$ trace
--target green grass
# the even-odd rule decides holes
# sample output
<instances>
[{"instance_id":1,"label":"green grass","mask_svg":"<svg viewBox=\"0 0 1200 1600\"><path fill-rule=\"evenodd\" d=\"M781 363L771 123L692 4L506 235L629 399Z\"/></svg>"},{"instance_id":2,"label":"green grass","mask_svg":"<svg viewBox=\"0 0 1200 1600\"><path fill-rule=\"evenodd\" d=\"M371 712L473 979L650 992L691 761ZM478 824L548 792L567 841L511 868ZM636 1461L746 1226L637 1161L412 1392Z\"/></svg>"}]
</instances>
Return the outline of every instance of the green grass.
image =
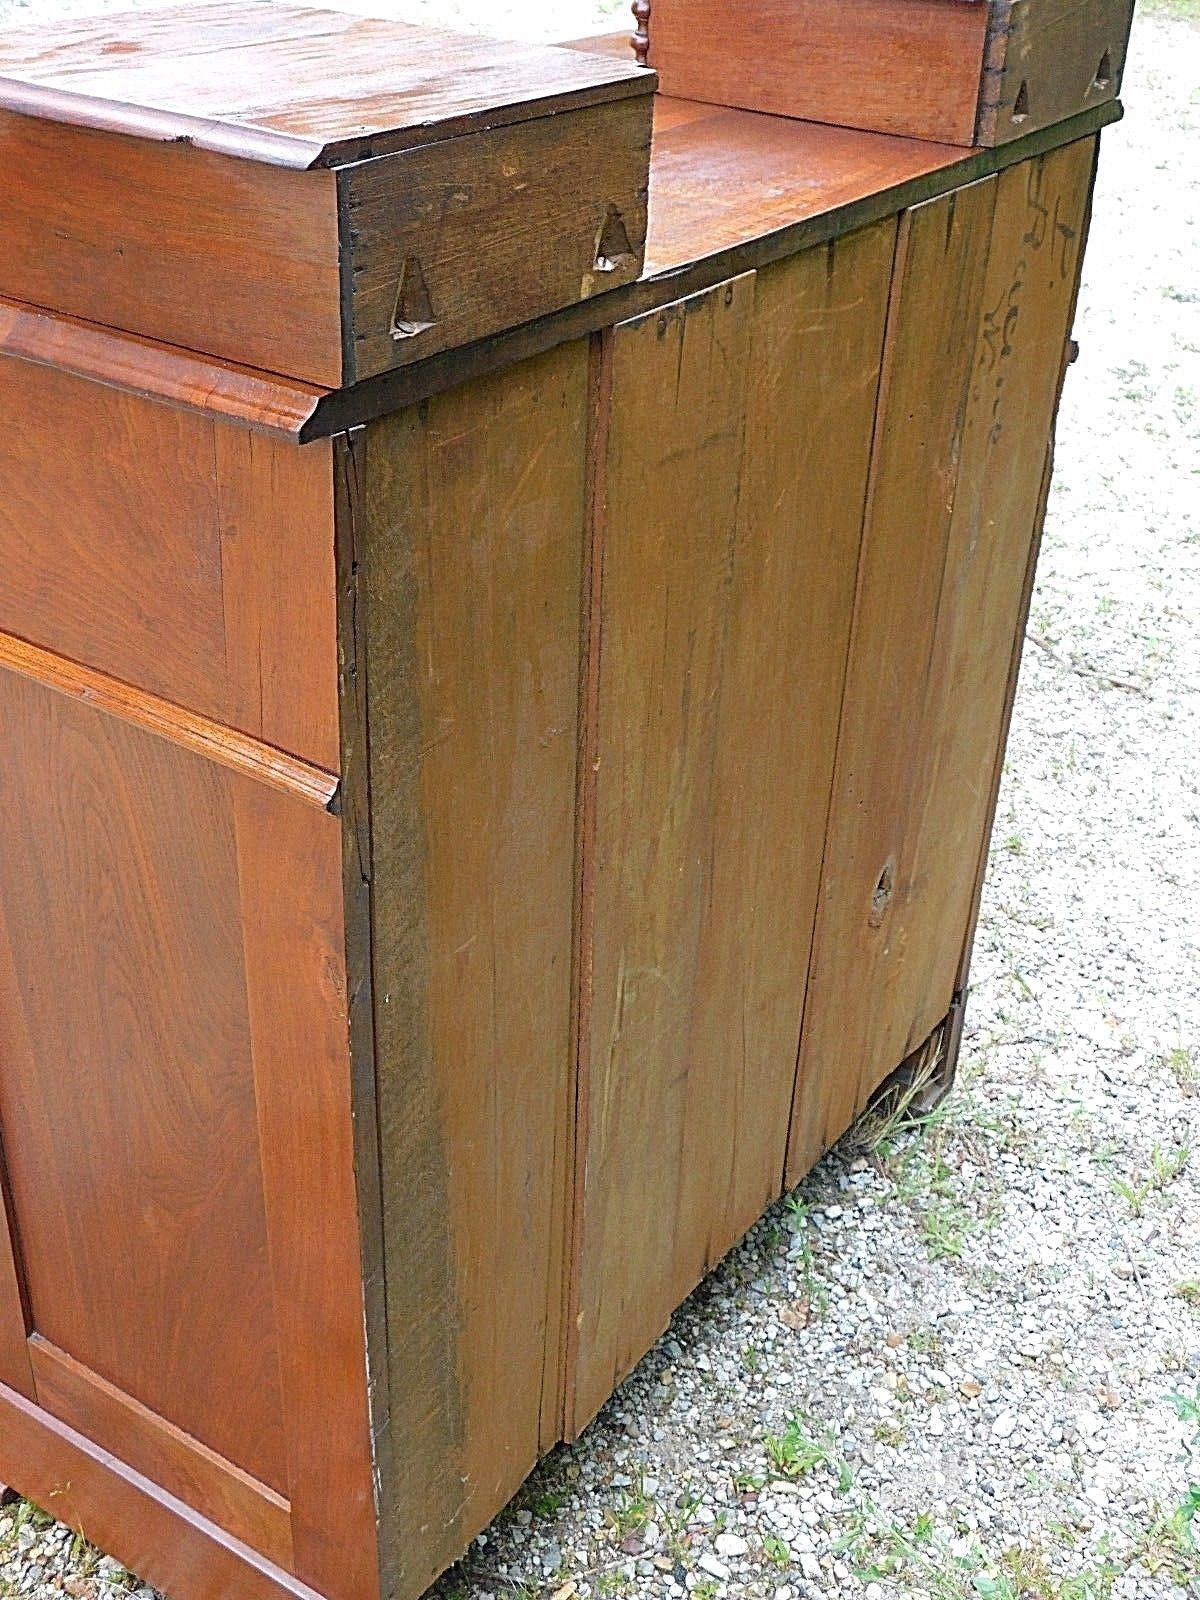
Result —
<instances>
[{"instance_id":1,"label":"green grass","mask_svg":"<svg viewBox=\"0 0 1200 1600\"><path fill-rule=\"evenodd\" d=\"M834 1436L829 1430L817 1435L809 1432L800 1417L793 1415L788 1421L782 1433L764 1435L764 1444L773 1469L778 1476L794 1481L821 1467L827 1468L836 1479L840 1493L847 1493L852 1485L852 1473L838 1450Z\"/></svg>"},{"instance_id":2,"label":"green grass","mask_svg":"<svg viewBox=\"0 0 1200 1600\"><path fill-rule=\"evenodd\" d=\"M1138 11L1152 15L1200 25L1200 0L1138 0Z\"/></svg>"}]
</instances>

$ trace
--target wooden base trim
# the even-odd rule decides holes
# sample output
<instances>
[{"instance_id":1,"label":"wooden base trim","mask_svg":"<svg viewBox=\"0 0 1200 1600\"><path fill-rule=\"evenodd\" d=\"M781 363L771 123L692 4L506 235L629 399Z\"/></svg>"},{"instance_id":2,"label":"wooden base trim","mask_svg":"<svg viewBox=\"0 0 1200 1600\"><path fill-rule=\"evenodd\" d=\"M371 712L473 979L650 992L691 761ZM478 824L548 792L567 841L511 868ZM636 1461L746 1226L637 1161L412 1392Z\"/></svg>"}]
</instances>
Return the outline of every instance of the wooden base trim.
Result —
<instances>
[{"instance_id":1,"label":"wooden base trim","mask_svg":"<svg viewBox=\"0 0 1200 1600\"><path fill-rule=\"evenodd\" d=\"M153 1480L188 1504L199 1507L219 1525L286 1569L293 1563L290 1505L282 1496L111 1385L36 1333L28 1344L39 1406L87 1437L122 1441L122 1450Z\"/></svg>"},{"instance_id":2,"label":"wooden base trim","mask_svg":"<svg viewBox=\"0 0 1200 1600\"><path fill-rule=\"evenodd\" d=\"M84 379L190 411L242 424L257 431L296 441L326 390L265 374L252 368L213 360L183 349L0 297L0 354L65 371Z\"/></svg>"},{"instance_id":3,"label":"wooden base trim","mask_svg":"<svg viewBox=\"0 0 1200 1600\"><path fill-rule=\"evenodd\" d=\"M322 1600L317 1593L106 1451L0 1383L0 1479L109 1552L126 1567L162 1591L201 1600Z\"/></svg>"},{"instance_id":4,"label":"wooden base trim","mask_svg":"<svg viewBox=\"0 0 1200 1600\"><path fill-rule=\"evenodd\" d=\"M333 774L165 700L7 634L0 634L0 665L188 749L227 768L322 809L333 809L340 780Z\"/></svg>"}]
</instances>

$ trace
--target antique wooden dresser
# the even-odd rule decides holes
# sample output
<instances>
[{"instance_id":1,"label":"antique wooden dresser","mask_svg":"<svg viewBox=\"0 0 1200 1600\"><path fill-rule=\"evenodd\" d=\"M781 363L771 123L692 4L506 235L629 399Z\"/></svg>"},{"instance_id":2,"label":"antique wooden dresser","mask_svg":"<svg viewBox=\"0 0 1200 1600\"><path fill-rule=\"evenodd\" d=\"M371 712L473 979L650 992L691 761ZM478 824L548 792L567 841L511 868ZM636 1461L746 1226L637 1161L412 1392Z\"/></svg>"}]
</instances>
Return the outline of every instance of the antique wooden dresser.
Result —
<instances>
[{"instance_id":1,"label":"antique wooden dresser","mask_svg":"<svg viewBox=\"0 0 1200 1600\"><path fill-rule=\"evenodd\" d=\"M837 1139L883 1080L906 1061L950 1070L1045 495L1100 129L1116 118L1129 0L746 0L638 0L637 37L531 47L250 0L11 30L0 48L0 1139L0 1476L180 1600L413 1600L511 1496L542 1451L582 1430L711 1264Z\"/></svg>"}]
</instances>

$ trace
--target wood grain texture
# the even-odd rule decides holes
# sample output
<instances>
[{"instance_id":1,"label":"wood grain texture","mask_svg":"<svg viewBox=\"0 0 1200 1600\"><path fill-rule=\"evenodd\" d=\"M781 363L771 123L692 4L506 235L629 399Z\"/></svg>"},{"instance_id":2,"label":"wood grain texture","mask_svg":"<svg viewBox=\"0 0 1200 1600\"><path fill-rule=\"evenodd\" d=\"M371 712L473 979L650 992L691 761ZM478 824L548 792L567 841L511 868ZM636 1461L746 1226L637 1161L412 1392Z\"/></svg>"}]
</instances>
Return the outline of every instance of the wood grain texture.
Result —
<instances>
[{"instance_id":1,"label":"wood grain texture","mask_svg":"<svg viewBox=\"0 0 1200 1600\"><path fill-rule=\"evenodd\" d=\"M380 1135L375 1042L371 910L372 839L367 688L366 614L363 599L365 540L365 430L355 430L334 442L337 593L339 624L339 688L343 775L340 801L347 1016L353 1112L354 1162L362 1268L362 1293L367 1365L367 1401L376 1482L392 1483L397 1445L392 1437ZM399 1572L394 1521L383 1517L377 1535L381 1584L385 1596L394 1596Z\"/></svg>"},{"instance_id":2,"label":"wood grain texture","mask_svg":"<svg viewBox=\"0 0 1200 1600\"><path fill-rule=\"evenodd\" d=\"M231 787L249 1027L263 1192L276 1321L295 1570L305 1582L338 1600L377 1600L379 1594L357 1197L355 1188L353 1114L370 1115L374 1107L352 1105L345 972L341 830L338 820L240 778Z\"/></svg>"},{"instance_id":3,"label":"wood grain texture","mask_svg":"<svg viewBox=\"0 0 1200 1600\"><path fill-rule=\"evenodd\" d=\"M331 807L339 790L337 777L151 695L0 632L0 666L161 737L233 771L252 777L272 788L325 809Z\"/></svg>"},{"instance_id":4,"label":"wood grain texture","mask_svg":"<svg viewBox=\"0 0 1200 1600\"><path fill-rule=\"evenodd\" d=\"M336 773L339 763L336 588L334 546L334 493L332 447L325 441L298 450L292 443L261 437L243 428L219 424L214 429L229 720L237 727L252 729L286 750L304 751L320 766Z\"/></svg>"},{"instance_id":5,"label":"wood grain texture","mask_svg":"<svg viewBox=\"0 0 1200 1600\"><path fill-rule=\"evenodd\" d=\"M283 1495L288 1491L277 1341L259 1156L229 776L201 758L11 672L4 672L0 801L7 827L0 859L0 976L6 1035L0 1115L33 1328L100 1377Z\"/></svg>"},{"instance_id":6,"label":"wood grain texture","mask_svg":"<svg viewBox=\"0 0 1200 1600\"><path fill-rule=\"evenodd\" d=\"M50 42L42 30L10 30L0 44L0 137L7 236L0 291L20 301L315 385L336 386L526 320L637 277L641 267L653 79L629 62L382 21L250 3L201 13L184 9L76 24ZM422 272L433 298L432 328L404 300ZM336 164L340 175L303 169Z\"/></svg>"},{"instance_id":7,"label":"wood grain texture","mask_svg":"<svg viewBox=\"0 0 1200 1600\"><path fill-rule=\"evenodd\" d=\"M935 625L945 568L967 390L982 302L996 182L989 180L906 213L901 221L844 702L804 1017L788 1162L788 1182L797 1180L849 1125L866 1095L908 1052L891 1048L885 1031L893 999L889 982L902 955L889 911L905 880L904 842L920 796L921 712L934 670ZM938 1016L950 1008L948 986Z\"/></svg>"},{"instance_id":8,"label":"wood grain texture","mask_svg":"<svg viewBox=\"0 0 1200 1600\"><path fill-rule=\"evenodd\" d=\"M934 671L922 715L920 799L904 851L910 865L899 880L911 888L893 907L893 947L908 953L890 989L889 1039L918 1043L946 986L961 987L960 961L976 898L977 864L985 857L1007 729L1014 648L1019 655L1028 603L1027 580L1040 522L1042 473L1063 373L1063 352L1074 308L1095 159L1095 141L1086 140L1003 174L998 181L989 265L967 408L946 567L938 613Z\"/></svg>"},{"instance_id":9,"label":"wood grain texture","mask_svg":"<svg viewBox=\"0 0 1200 1600\"><path fill-rule=\"evenodd\" d=\"M658 73L663 94L791 117L961 145L973 144L988 8L955 0L802 0L763 0L731 10L726 0L652 0L649 61Z\"/></svg>"},{"instance_id":10,"label":"wood grain texture","mask_svg":"<svg viewBox=\"0 0 1200 1600\"><path fill-rule=\"evenodd\" d=\"M959 152L950 146L888 136L661 98L656 103L651 175L651 221L646 254L647 274L668 273L706 254L731 249L905 182L955 160ZM966 11L963 0L944 0Z\"/></svg>"},{"instance_id":11,"label":"wood grain texture","mask_svg":"<svg viewBox=\"0 0 1200 1600\"><path fill-rule=\"evenodd\" d=\"M11 1204L7 1174L3 1169L0 1155L0 1381L31 1400L36 1397L28 1351L28 1332L25 1305L25 1296L11 1215Z\"/></svg>"},{"instance_id":12,"label":"wood grain texture","mask_svg":"<svg viewBox=\"0 0 1200 1600\"><path fill-rule=\"evenodd\" d=\"M349 382L503 329L637 278L646 238L651 97L643 95L617 104L594 106L484 132L345 169L338 175L347 250L354 262L347 333L347 377ZM419 330L399 339L394 329L405 320Z\"/></svg>"},{"instance_id":13,"label":"wood grain texture","mask_svg":"<svg viewBox=\"0 0 1200 1600\"><path fill-rule=\"evenodd\" d=\"M780 212L766 233L747 231L730 211L710 238L698 227L696 198L689 202L692 220L685 219L680 244L689 232L696 241L695 253L671 261L669 242L653 271L632 283L472 344L399 367L325 397L301 434L306 439L325 437L356 426L594 332L853 231L978 180L1019 161L1096 132L1124 115L1119 102L1106 102L1049 129L1037 130L1012 144L995 149L957 149L928 165L929 146L914 140L888 140L898 151L908 151L908 171L898 159L882 171L878 185L861 175L842 192L834 185L825 203L820 194L822 178L798 163L788 184L795 204L792 220ZM648 260L658 238L669 241L672 192L669 184L656 185L652 166ZM797 132L798 142L814 131L837 134L839 130L731 111L728 116ZM756 182L745 186L746 205L762 203L762 185ZM715 217L722 217L721 194L713 183L706 192ZM719 169L721 142L707 136L715 167ZM866 145L885 136L851 133ZM696 168L696 184L703 182L703 168ZM661 233L656 219L668 218ZM714 108L699 107L708 117Z\"/></svg>"},{"instance_id":14,"label":"wood grain texture","mask_svg":"<svg viewBox=\"0 0 1200 1600\"><path fill-rule=\"evenodd\" d=\"M750 275L615 331L612 346L611 412L604 483L594 887L591 971L591 1037L581 1040L583 1216L574 1323L577 1354L568 1401L572 1434L585 1423L658 1334L697 1274L690 1260L675 1261L676 1237L694 1220L679 1209L690 1116L715 1088L706 1061L695 1063L689 1011L704 967L708 872L720 850L717 821L723 677L735 562L738 466L741 459L754 321L754 277Z\"/></svg>"},{"instance_id":15,"label":"wood grain texture","mask_svg":"<svg viewBox=\"0 0 1200 1600\"><path fill-rule=\"evenodd\" d=\"M589 60L570 50L292 5L227 0L203 6L175 6L57 22L52 34L42 27L6 28L0 48L0 107L161 141L186 141L199 149L297 168L339 164L602 101L649 94L654 82L630 60Z\"/></svg>"},{"instance_id":16,"label":"wood grain texture","mask_svg":"<svg viewBox=\"0 0 1200 1600\"><path fill-rule=\"evenodd\" d=\"M14 299L321 386L335 386L342 380L340 295L335 180L329 172L301 172L244 161L177 142L163 143L0 111L0 153L4 166L5 248L0 266L0 292Z\"/></svg>"},{"instance_id":17,"label":"wood grain texture","mask_svg":"<svg viewBox=\"0 0 1200 1600\"><path fill-rule=\"evenodd\" d=\"M270 377L246 367L216 362L191 352L10 301L0 300L0 354L56 368L108 387L225 420L241 423L254 430L297 441L324 391L309 385Z\"/></svg>"},{"instance_id":18,"label":"wood grain texture","mask_svg":"<svg viewBox=\"0 0 1200 1600\"><path fill-rule=\"evenodd\" d=\"M975 141L983 145L996 145L1059 122L1083 110L1112 100L1119 94L1133 14L1133 0L991 0Z\"/></svg>"},{"instance_id":19,"label":"wood grain texture","mask_svg":"<svg viewBox=\"0 0 1200 1600\"><path fill-rule=\"evenodd\" d=\"M281 772L306 764L336 773L338 763L331 455L327 443L301 451L283 442L109 389L49 367L0 359L0 482L0 629L181 709L176 723L204 739L205 718L302 760L277 762Z\"/></svg>"},{"instance_id":20,"label":"wood grain texture","mask_svg":"<svg viewBox=\"0 0 1200 1600\"><path fill-rule=\"evenodd\" d=\"M28 1357L36 1377L38 1404L51 1415L94 1442L119 1450L123 1459L156 1484L280 1566L290 1570L293 1561L289 1502L105 1381L37 1334L30 1340Z\"/></svg>"},{"instance_id":21,"label":"wood grain texture","mask_svg":"<svg viewBox=\"0 0 1200 1600\"><path fill-rule=\"evenodd\" d=\"M327 1600L121 1462L115 1455L52 1417L12 1389L0 1384L0 1478L36 1503L52 1509L57 1518L116 1556L127 1568L165 1592L195 1600L226 1600L233 1594L248 1600Z\"/></svg>"},{"instance_id":22,"label":"wood grain texture","mask_svg":"<svg viewBox=\"0 0 1200 1600\"><path fill-rule=\"evenodd\" d=\"M375 1027L379 1082L394 1478L382 1486L382 1510L395 1538L403 1593L418 1594L511 1496L536 1458L542 1440L543 1397L558 1358L559 1255L571 1091L570 1048L574 816L588 351L578 343L374 425L366 436L363 555L372 825Z\"/></svg>"},{"instance_id":23,"label":"wood grain texture","mask_svg":"<svg viewBox=\"0 0 1200 1600\"><path fill-rule=\"evenodd\" d=\"M666 1323L674 1307L779 1192L848 638L896 226L889 222L615 331L601 533L600 674L590 959L582 974L591 1034L582 1041L582 1216L574 1372L568 1430L577 1433Z\"/></svg>"}]
</instances>

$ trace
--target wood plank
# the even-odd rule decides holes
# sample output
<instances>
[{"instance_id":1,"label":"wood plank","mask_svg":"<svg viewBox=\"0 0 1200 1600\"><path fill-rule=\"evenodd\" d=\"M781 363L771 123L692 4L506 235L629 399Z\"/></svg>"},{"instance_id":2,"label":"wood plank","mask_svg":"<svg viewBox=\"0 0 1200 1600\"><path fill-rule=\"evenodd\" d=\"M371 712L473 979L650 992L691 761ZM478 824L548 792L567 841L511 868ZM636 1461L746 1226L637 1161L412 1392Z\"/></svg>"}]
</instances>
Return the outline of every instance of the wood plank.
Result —
<instances>
[{"instance_id":1,"label":"wood plank","mask_svg":"<svg viewBox=\"0 0 1200 1600\"><path fill-rule=\"evenodd\" d=\"M606 101L650 93L654 82L631 60L593 60L564 48L305 7L228 0L203 7L175 6L62 21L50 34L44 27L7 27L0 49L0 106L159 141L186 140L199 149L294 167L340 164Z\"/></svg>"},{"instance_id":2,"label":"wood plank","mask_svg":"<svg viewBox=\"0 0 1200 1600\"><path fill-rule=\"evenodd\" d=\"M580 982L590 986L588 1036L580 1039L582 1218L572 1318L573 1368L568 1374L568 1433L577 1433L657 1335L707 1262L690 1235L697 1221L684 1191L691 1125L712 1098L736 1129L744 1084L722 1085L737 1065L711 1059L694 1022L702 984L712 978L707 906L722 886L721 747L744 708L734 697L726 723L725 680L738 577L738 484L754 329L755 278L747 276L616 330L611 342L611 400L598 554L603 571L599 623L600 674L594 837L591 952ZM720 1230L731 1174L715 1181L713 1229ZM720 997L744 1028L743 998L722 985Z\"/></svg>"},{"instance_id":3,"label":"wood plank","mask_svg":"<svg viewBox=\"0 0 1200 1600\"><path fill-rule=\"evenodd\" d=\"M307 449L122 393L47 366L0 360L0 473L7 490L0 508L0 630L115 681L108 689L90 680L114 710L158 723L187 742L229 747L230 756L304 787L306 768L320 768L319 789L338 767L332 465L328 444ZM271 747L257 754L254 740Z\"/></svg>"},{"instance_id":4,"label":"wood plank","mask_svg":"<svg viewBox=\"0 0 1200 1600\"><path fill-rule=\"evenodd\" d=\"M28 1350L28 1332L24 1293L11 1217L11 1201L7 1176L0 1151L0 1382L33 1400L35 1394ZM5 960L5 947L0 941L0 964ZM9 978L0 980L0 990L12 984Z\"/></svg>"},{"instance_id":5,"label":"wood plank","mask_svg":"<svg viewBox=\"0 0 1200 1600\"><path fill-rule=\"evenodd\" d=\"M47 367L5 360L0 363L0 478L6 489L0 504L0 629L218 720L226 710L225 652L212 424L205 419L112 392Z\"/></svg>"},{"instance_id":6,"label":"wood plank","mask_svg":"<svg viewBox=\"0 0 1200 1600\"><path fill-rule=\"evenodd\" d=\"M236 780L201 757L9 671L0 673L5 760L0 764L0 809L6 820L0 863L1 1014L8 1019L0 1117L32 1327L105 1380L283 1495L287 1490L278 1351L262 1188L229 787ZM336 827L333 819L298 805L296 809Z\"/></svg>"},{"instance_id":7,"label":"wood plank","mask_svg":"<svg viewBox=\"0 0 1200 1600\"><path fill-rule=\"evenodd\" d=\"M263 1189L278 1346L295 1571L320 1592L353 1600L376 1600L379 1592L352 1117L372 1109L352 1106L345 976L341 830L338 820L240 778L232 786L247 1000Z\"/></svg>"},{"instance_id":8,"label":"wood plank","mask_svg":"<svg viewBox=\"0 0 1200 1600\"><path fill-rule=\"evenodd\" d=\"M893 945L907 954L890 988L888 1040L902 1040L901 1055L931 1031L940 998L959 984L959 964L976 894L976 864L985 856L1005 735L1013 652L1023 640L1027 575L1038 524L1046 443L1052 428L1077 285L1095 157L1095 142L1088 139L1006 172L999 178L989 263L965 422L946 568L938 612L934 670L921 716L919 797L903 852L910 865L899 877L906 890L893 907Z\"/></svg>"},{"instance_id":9,"label":"wood plank","mask_svg":"<svg viewBox=\"0 0 1200 1600\"><path fill-rule=\"evenodd\" d=\"M593 106L509 127L494 129L345 169L338 176L348 252L353 258L346 360L348 382L498 331L638 278L647 228L647 184L651 123L651 97L644 95L613 105Z\"/></svg>"},{"instance_id":10,"label":"wood plank","mask_svg":"<svg viewBox=\"0 0 1200 1600\"><path fill-rule=\"evenodd\" d=\"M0 354L55 368L102 385L170 405L243 424L252 429L297 441L324 391L310 385L270 377L246 367L213 361L197 354L9 300L0 300Z\"/></svg>"},{"instance_id":11,"label":"wood plank","mask_svg":"<svg viewBox=\"0 0 1200 1600\"><path fill-rule=\"evenodd\" d=\"M261 437L243 428L219 424L214 429L229 718L235 723L282 749L304 752L320 767L336 773L340 761L337 685L337 635L332 446L324 442L298 450L292 443Z\"/></svg>"},{"instance_id":12,"label":"wood plank","mask_svg":"<svg viewBox=\"0 0 1200 1600\"><path fill-rule=\"evenodd\" d=\"M372 839L367 688L366 619L363 596L365 555L365 431L359 429L334 441L336 551L339 630L339 685L343 777L338 811L342 821L342 865L348 1031L353 1113L354 1162L362 1265L362 1290L367 1366L367 1398L376 1481L382 1485L393 1482L395 1443L392 1439L380 1133L376 1067L371 912ZM377 1529L380 1573L385 1594L393 1594L399 1570L393 1521L385 1517Z\"/></svg>"},{"instance_id":13,"label":"wood plank","mask_svg":"<svg viewBox=\"0 0 1200 1600\"><path fill-rule=\"evenodd\" d=\"M840 0L759 0L731 11L727 0L652 0L649 64L658 71L662 93L785 116L961 145L973 144L988 8L952 0Z\"/></svg>"},{"instance_id":14,"label":"wood plank","mask_svg":"<svg viewBox=\"0 0 1200 1600\"><path fill-rule=\"evenodd\" d=\"M843 196L830 207L803 196L796 221L782 221L768 232L707 249L702 240L697 255L637 281L502 333L392 370L324 398L301 434L305 440L336 434L538 354L752 270L898 214L902 210L971 183L1036 154L1089 135L1122 118L1120 102L1108 102L1049 129L1040 130L999 149L955 151L955 158L909 175L895 174L876 188ZM669 190L655 190L652 169L651 242L657 217L670 203ZM905 147L919 152L922 146L909 140ZM801 170L797 194L807 181ZM774 119L786 126L807 127Z\"/></svg>"},{"instance_id":15,"label":"wood plank","mask_svg":"<svg viewBox=\"0 0 1200 1600\"><path fill-rule=\"evenodd\" d=\"M651 318L616 330L602 531L601 672L591 952L582 970L591 1035L583 1041L582 1213L572 1431L577 1432L661 1329L677 1303L779 1193L845 665L896 228L891 221L764 271L726 307L727 289L677 308L675 328Z\"/></svg>"},{"instance_id":16,"label":"wood plank","mask_svg":"<svg viewBox=\"0 0 1200 1600\"><path fill-rule=\"evenodd\" d=\"M0 665L33 681L162 738L233 771L252 777L269 787L325 809L331 808L338 791L338 778L184 709L0 632Z\"/></svg>"},{"instance_id":17,"label":"wood plank","mask_svg":"<svg viewBox=\"0 0 1200 1600\"><path fill-rule=\"evenodd\" d=\"M574 819L588 351L578 343L375 424L366 436L363 553L371 774L375 1029L379 1081L394 1479L382 1485L382 1510L396 1545L401 1590L419 1593L514 1493L540 1451L547 1369L558 1360L559 1253L571 1102L570 1043Z\"/></svg>"},{"instance_id":18,"label":"wood plank","mask_svg":"<svg viewBox=\"0 0 1200 1600\"><path fill-rule=\"evenodd\" d=\"M17 300L320 386L337 386L342 376L339 253L334 175L245 162L182 142L165 143L0 111L0 152L4 165L5 248L0 266L0 293Z\"/></svg>"},{"instance_id":19,"label":"wood plank","mask_svg":"<svg viewBox=\"0 0 1200 1600\"><path fill-rule=\"evenodd\" d=\"M111 1385L37 1334L29 1345L29 1356L36 1379L38 1404L50 1414L89 1439L110 1448L156 1484L281 1567L290 1568L293 1560L289 1505L285 1499Z\"/></svg>"},{"instance_id":20,"label":"wood plank","mask_svg":"<svg viewBox=\"0 0 1200 1600\"><path fill-rule=\"evenodd\" d=\"M920 714L933 668L935 622L945 567L967 389L982 301L996 184L989 180L906 213L901 223L837 759L804 1016L788 1163L788 1182L796 1182L852 1121L865 1092L899 1064L906 1051L893 1051L883 1030L891 1009L893 975L902 956L888 909L905 888L903 847L913 807L919 804ZM939 1016L950 1008L947 991Z\"/></svg>"},{"instance_id":21,"label":"wood plank","mask_svg":"<svg viewBox=\"0 0 1200 1600\"><path fill-rule=\"evenodd\" d=\"M712 106L704 117L679 115L691 102L657 100L651 174L651 222L647 245L646 272L667 273L708 253L733 248L944 166L959 154L951 145L923 142ZM962 0L944 0L964 10Z\"/></svg>"},{"instance_id":22,"label":"wood plank","mask_svg":"<svg viewBox=\"0 0 1200 1600\"><path fill-rule=\"evenodd\" d=\"M322 1600L321 1596L118 1460L113 1454L57 1420L12 1389L0 1383L0 1479L115 1556L125 1566L161 1590L199 1600L226 1600L234 1594L245 1600Z\"/></svg>"},{"instance_id":23,"label":"wood plank","mask_svg":"<svg viewBox=\"0 0 1200 1600\"><path fill-rule=\"evenodd\" d=\"M1055 124L1083 110L1113 100L1120 91L1133 13L1133 0L991 0L976 142L991 146Z\"/></svg>"}]
</instances>

